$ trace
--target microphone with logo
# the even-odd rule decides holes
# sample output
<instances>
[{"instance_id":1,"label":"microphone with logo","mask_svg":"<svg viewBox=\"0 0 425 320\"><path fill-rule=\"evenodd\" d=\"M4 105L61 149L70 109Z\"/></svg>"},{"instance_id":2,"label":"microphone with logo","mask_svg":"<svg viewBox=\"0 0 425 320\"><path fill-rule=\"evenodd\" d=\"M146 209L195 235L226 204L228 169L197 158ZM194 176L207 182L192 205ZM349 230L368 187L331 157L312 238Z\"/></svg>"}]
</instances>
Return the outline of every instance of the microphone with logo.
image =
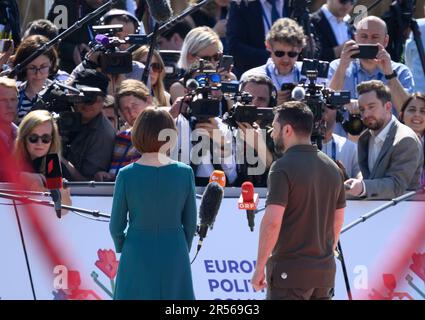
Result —
<instances>
[{"instance_id":1,"label":"microphone with logo","mask_svg":"<svg viewBox=\"0 0 425 320\"><path fill-rule=\"evenodd\" d=\"M238 201L238 208L242 210L246 210L248 225L251 231L254 231L255 221L254 221L259 199L258 193L254 193L254 187L252 182L247 181L242 184L241 189L241 195Z\"/></svg>"},{"instance_id":2,"label":"microphone with logo","mask_svg":"<svg viewBox=\"0 0 425 320\"><path fill-rule=\"evenodd\" d=\"M198 227L198 231L199 239L197 248L197 252L199 252L203 244L203 240L206 236L208 228L212 229L214 223L220 207L223 198L224 192L222 185L225 185L225 180L223 180L224 172L216 170L211 174L209 183L206 187L203 194L199 210L200 225Z\"/></svg>"},{"instance_id":3,"label":"microphone with logo","mask_svg":"<svg viewBox=\"0 0 425 320\"><path fill-rule=\"evenodd\" d=\"M60 190L63 186L62 181L62 173L59 159L58 154L48 154L46 157L46 188L50 191L57 217L61 219L61 194Z\"/></svg>"}]
</instances>

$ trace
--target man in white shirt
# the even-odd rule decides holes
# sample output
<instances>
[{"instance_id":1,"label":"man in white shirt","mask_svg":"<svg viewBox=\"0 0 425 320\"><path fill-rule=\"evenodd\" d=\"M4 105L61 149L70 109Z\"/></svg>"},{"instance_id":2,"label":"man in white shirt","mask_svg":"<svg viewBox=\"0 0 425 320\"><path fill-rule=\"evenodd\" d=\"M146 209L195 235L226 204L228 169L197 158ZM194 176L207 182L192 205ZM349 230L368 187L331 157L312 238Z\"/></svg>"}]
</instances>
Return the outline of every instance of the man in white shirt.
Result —
<instances>
[{"instance_id":1,"label":"man in white shirt","mask_svg":"<svg viewBox=\"0 0 425 320\"><path fill-rule=\"evenodd\" d=\"M365 130L359 138L358 145L358 160L363 179L348 179L345 183L348 195L356 197L366 197L370 199L390 199L402 195L407 189L416 189L419 185L423 162L423 151L421 143L416 134L408 127L398 121L392 114L391 92L381 81L374 80L365 82L357 86L359 107L363 123L370 130Z\"/></svg>"},{"instance_id":2,"label":"man in white shirt","mask_svg":"<svg viewBox=\"0 0 425 320\"><path fill-rule=\"evenodd\" d=\"M348 22L350 18L349 14L352 10L357 0L327 0L327 2L317 11L311 15L311 22L314 28L313 31L318 40L320 47L319 60L332 61L340 57L343 46L347 41L353 38L353 27Z\"/></svg>"}]
</instances>

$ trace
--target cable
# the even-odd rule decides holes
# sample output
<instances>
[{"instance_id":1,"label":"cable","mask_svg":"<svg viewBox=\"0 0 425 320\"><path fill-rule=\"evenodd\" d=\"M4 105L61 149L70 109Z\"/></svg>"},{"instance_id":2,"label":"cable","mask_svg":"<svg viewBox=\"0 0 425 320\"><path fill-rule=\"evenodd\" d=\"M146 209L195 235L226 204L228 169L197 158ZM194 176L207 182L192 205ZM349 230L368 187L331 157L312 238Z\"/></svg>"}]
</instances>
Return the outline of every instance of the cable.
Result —
<instances>
[{"instance_id":1,"label":"cable","mask_svg":"<svg viewBox=\"0 0 425 320\"><path fill-rule=\"evenodd\" d=\"M192 261L191 262L192 265L193 263L196 259L200 251L201 250L197 250L197 251Z\"/></svg>"},{"instance_id":2,"label":"cable","mask_svg":"<svg viewBox=\"0 0 425 320\"><path fill-rule=\"evenodd\" d=\"M28 273L32 291L33 296L34 300L37 300L35 292L35 290L32 275L30 266L27 252L25 242L21 224L19 216L17 207L15 204L15 200L13 200L15 214L17 221L19 231L22 245L26 262Z\"/></svg>"}]
</instances>

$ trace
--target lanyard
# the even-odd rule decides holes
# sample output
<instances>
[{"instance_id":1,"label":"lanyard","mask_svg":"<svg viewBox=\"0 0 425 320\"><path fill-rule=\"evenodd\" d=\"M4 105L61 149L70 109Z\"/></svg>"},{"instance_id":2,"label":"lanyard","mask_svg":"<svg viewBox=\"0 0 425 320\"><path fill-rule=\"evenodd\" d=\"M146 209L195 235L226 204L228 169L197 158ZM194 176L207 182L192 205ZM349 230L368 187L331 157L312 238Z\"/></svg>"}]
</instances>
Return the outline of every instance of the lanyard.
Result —
<instances>
[{"instance_id":1,"label":"lanyard","mask_svg":"<svg viewBox=\"0 0 425 320\"><path fill-rule=\"evenodd\" d=\"M356 92L357 85L360 84L359 79L359 69L356 61L353 62L354 68L353 76L354 84L354 91ZM376 76L376 78L380 78L375 80L379 80L383 82L383 76L381 72L379 76L380 77ZM357 98L357 95L356 96Z\"/></svg>"},{"instance_id":2,"label":"lanyard","mask_svg":"<svg viewBox=\"0 0 425 320\"><path fill-rule=\"evenodd\" d=\"M275 67L273 70L269 70L271 69L271 64L270 64L266 66L266 73L269 78L272 79L273 82L275 82L279 85L278 86L277 90L280 90L283 83L280 83L280 82L277 77L275 72L273 72L277 69ZM299 83L300 81L300 76L301 78L300 72L295 63L292 71L294 82L295 83ZM276 80L274 81L273 81L274 78Z\"/></svg>"}]
</instances>

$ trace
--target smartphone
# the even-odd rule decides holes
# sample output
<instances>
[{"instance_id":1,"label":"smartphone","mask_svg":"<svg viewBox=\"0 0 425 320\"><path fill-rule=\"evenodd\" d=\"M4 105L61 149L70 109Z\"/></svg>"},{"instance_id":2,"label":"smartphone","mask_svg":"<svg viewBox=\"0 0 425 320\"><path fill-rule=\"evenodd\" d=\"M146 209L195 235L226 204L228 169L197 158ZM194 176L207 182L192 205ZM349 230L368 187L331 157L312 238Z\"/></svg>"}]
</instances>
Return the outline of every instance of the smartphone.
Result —
<instances>
[{"instance_id":1,"label":"smartphone","mask_svg":"<svg viewBox=\"0 0 425 320\"><path fill-rule=\"evenodd\" d=\"M5 52L9 50L12 44L12 40L8 39L0 39L0 52Z\"/></svg>"},{"instance_id":2,"label":"smartphone","mask_svg":"<svg viewBox=\"0 0 425 320\"><path fill-rule=\"evenodd\" d=\"M378 49L378 45L370 44L358 44L359 49L360 51L359 53L352 56L352 58L367 59L375 59L378 53L379 47Z\"/></svg>"},{"instance_id":3,"label":"smartphone","mask_svg":"<svg viewBox=\"0 0 425 320\"><path fill-rule=\"evenodd\" d=\"M227 71L230 71L231 66L234 64L234 60L233 56L229 55L223 55L218 66L218 69L222 69L221 68Z\"/></svg>"},{"instance_id":4,"label":"smartphone","mask_svg":"<svg viewBox=\"0 0 425 320\"><path fill-rule=\"evenodd\" d=\"M281 87L281 91L292 91L296 86L296 84L292 83L283 83Z\"/></svg>"}]
</instances>

